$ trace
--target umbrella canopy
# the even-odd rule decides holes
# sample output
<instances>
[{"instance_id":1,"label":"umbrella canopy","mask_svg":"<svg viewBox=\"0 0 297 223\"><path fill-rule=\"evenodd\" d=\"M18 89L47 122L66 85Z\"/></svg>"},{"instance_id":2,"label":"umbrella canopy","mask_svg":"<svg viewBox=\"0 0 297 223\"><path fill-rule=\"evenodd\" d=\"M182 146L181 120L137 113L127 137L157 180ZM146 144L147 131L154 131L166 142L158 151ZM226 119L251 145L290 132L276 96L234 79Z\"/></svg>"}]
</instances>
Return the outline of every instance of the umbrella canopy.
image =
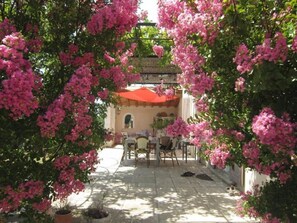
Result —
<instances>
[{"instance_id":1,"label":"umbrella canopy","mask_svg":"<svg viewBox=\"0 0 297 223\"><path fill-rule=\"evenodd\" d=\"M179 101L179 97L176 96L168 97L164 95L162 96L160 96L153 91L145 87L144 87L131 91L117 92L117 95L120 96L121 100L119 101L123 102L126 100L125 99L130 101L130 105L131 103L131 101L142 102L141 105L143 105L146 103L152 105L157 105L159 106L163 104L168 106L170 104L175 106ZM176 103L171 103L174 102Z\"/></svg>"}]
</instances>

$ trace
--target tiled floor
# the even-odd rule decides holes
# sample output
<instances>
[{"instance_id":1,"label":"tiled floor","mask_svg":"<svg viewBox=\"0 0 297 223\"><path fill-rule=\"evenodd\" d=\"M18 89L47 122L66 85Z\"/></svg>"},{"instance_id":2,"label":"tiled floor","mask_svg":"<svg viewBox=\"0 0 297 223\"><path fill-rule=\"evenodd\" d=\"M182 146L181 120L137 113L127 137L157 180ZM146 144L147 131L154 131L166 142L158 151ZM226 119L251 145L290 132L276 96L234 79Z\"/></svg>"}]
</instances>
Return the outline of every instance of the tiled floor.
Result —
<instances>
[{"instance_id":1,"label":"tiled floor","mask_svg":"<svg viewBox=\"0 0 297 223\"><path fill-rule=\"evenodd\" d=\"M151 223L180 222L215 223L226 222L233 223L256 222L248 218L241 218L234 213L234 209L238 196L230 196L226 190L227 185L217 177L206 167L194 160L190 160L186 163L180 159L180 166L172 166L171 160L166 161L166 163L161 162L160 166L156 166L153 161L148 169L145 162L140 162L135 168L133 160L121 161L122 153L122 148L115 148L111 149L104 149L100 154L101 161L95 173L91 175L92 181L85 192L71 196L69 200L71 204L76 206L76 215L75 222L86 222L81 216L80 211L92 205L99 204L104 196L103 205L110 212L110 216L107 222L118 223ZM191 171L197 174L204 173L211 177L213 181L199 179L195 176L189 177L181 177L181 174L187 171Z\"/></svg>"}]
</instances>

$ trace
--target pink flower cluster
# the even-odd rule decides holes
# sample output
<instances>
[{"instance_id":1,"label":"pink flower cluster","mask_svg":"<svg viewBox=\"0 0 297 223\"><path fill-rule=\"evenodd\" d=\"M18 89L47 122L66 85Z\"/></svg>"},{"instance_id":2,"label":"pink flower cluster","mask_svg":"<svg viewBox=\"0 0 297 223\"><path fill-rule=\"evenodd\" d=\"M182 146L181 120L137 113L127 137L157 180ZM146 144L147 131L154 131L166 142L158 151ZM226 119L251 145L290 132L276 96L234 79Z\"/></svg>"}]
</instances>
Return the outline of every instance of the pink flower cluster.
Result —
<instances>
[{"instance_id":1,"label":"pink flower cluster","mask_svg":"<svg viewBox=\"0 0 297 223\"><path fill-rule=\"evenodd\" d=\"M0 45L0 70L4 71L7 77L7 79L2 80L1 84L2 86L2 90L0 90L0 109L4 108L10 111L10 115L15 119L21 118L23 114L24 116L30 116L38 106L38 102L36 97L34 96L33 92L38 90L41 86L41 81L37 75L33 71L30 63L28 60L24 59L23 55L27 50L25 41L21 34L16 32L5 36L2 40L3 45ZM4 20L4 22L0 24L0 26L5 26L6 28L0 35L4 35L6 31L14 30L14 28L8 26L8 20Z\"/></svg>"},{"instance_id":2,"label":"pink flower cluster","mask_svg":"<svg viewBox=\"0 0 297 223\"><path fill-rule=\"evenodd\" d=\"M145 21L148 17L148 11L146 10L142 10L138 16L140 22L141 21Z\"/></svg>"},{"instance_id":3,"label":"pink flower cluster","mask_svg":"<svg viewBox=\"0 0 297 223\"><path fill-rule=\"evenodd\" d=\"M287 58L288 50L286 39L281 32L277 32L274 37L275 45L275 47L271 46L272 42L272 39L270 38L265 39L263 44L256 47L256 57L253 59L257 62L261 62L263 60L264 60L276 63L280 61L284 62Z\"/></svg>"},{"instance_id":4,"label":"pink flower cluster","mask_svg":"<svg viewBox=\"0 0 297 223\"><path fill-rule=\"evenodd\" d=\"M281 155L283 154L274 154L273 153L274 157L269 163L265 158L265 156L270 155L267 151L261 151L257 141L251 141L248 143L244 144L243 149L243 154L244 156L247 160L248 166L256 169L259 173L267 175L272 175L276 177L280 180L281 183L284 183L291 178L291 170L288 170L288 166L290 166L286 158Z\"/></svg>"},{"instance_id":5,"label":"pink flower cluster","mask_svg":"<svg viewBox=\"0 0 297 223\"><path fill-rule=\"evenodd\" d=\"M276 63L280 61L284 62L287 59L288 49L285 37L280 32L276 33L273 39L269 38L265 39L262 45L260 45L256 46L256 49L254 53L250 52L245 44L242 44L238 47L234 61L237 65L237 69L241 74L245 73L250 72L255 64L262 63L263 60L268 61ZM272 45L272 41L276 41L275 42L274 48Z\"/></svg>"},{"instance_id":6,"label":"pink flower cluster","mask_svg":"<svg viewBox=\"0 0 297 223\"><path fill-rule=\"evenodd\" d=\"M177 0L169 1L162 0L158 2L159 6L159 10L158 14L159 18L159 26L165 27L169 32L172 37L185 40L187 35L188 36L192 34L197 34L203 38L206 41L212 42L215 37L216 29L212 26L215 26L219 19L222 14L222 1L218 0L203 0L192 2L191 5Z\"/></svg>"},{"instance_id":7,"label":"pink flower cluster","mask_svg":"<svg viewBox=\"0 0 297 223\"><path fill-rule=\"evenodd\" d=\"M169 87L164 90L164 94L169 100L169 98L173 98L173 97L175 94L175 89L173 87Z\"/></svg>"},{"instance_id":8,"label":"pink flower cluster","mask_svg":"<svg viewBox=\"0 0 297 223\"><path fill-rule=\"evenodd\" d=\"M191 2L191 4L187 4L186 2L177 0L169 1L161 0L159 3L159 26L164 27L168 33L173 39L176 47L172 50L173 56L173 63L177 65L181 68L182 72L178 79L179 83L189 91L194 96L199 96L212 89L214 82L210 75L205 74L202 67L205 62L205 60L199 53L197 49L190 41L187 37L189 36L196 35L200 37L203 42L213 43L218 31L219 25L219 19L222 14L222 1L218 0L203 0Z\"/></svg>"},{"instance_id":9,"label":"pink flower cluster","mask_svg":"<svg viewBox=\"0 0 297 223\"><path fill-rule=\"evenodd\" d=\"M235 85L235 91L240 92L244 92L245 90L245 79L242 77L240 77L236 80Z\"/></svg>"},{"instance_id":10,"label":"pink flower cluster","mask_svg":"<svg viewBox=\"0 0 297 223\"><path fill-rule=\"evenodd\" d=\"M0 39L2 40L5 36L10 34L16 32L16 28L10 23L9 19L5 18L1 23L0 21Z\"/></svg>"},{"instance_id":11,"label":"pink flower cluster","mask_svg":"<svg viewBox=\"0 0 297 223\"><path fill-rule=\"evenodd\" d=\"M199 97L201 98L199 99L195 102L195 107L198 112L208 112L209 110L209 106L207 102L207 98L203 97Z\"/></svg>"},{"instance_id":12,"label":"pink flower cluster","mask_svg":"<svg viewBox=\"0 0 297 223\"><path fill-rule=\"evenodd\" d=\"M187 137L189 136L189 131L188 124L184 121L183 121L181 117L178 117L174 122L173 124L167 126L166 131L169 136L174 137L182 136Z\"/></svg>"},{"instance_id":13,"label":"pink flower cluster","mask_svg":"<svg viewBox=\"0 0 297 223\"><path fill-rule=\"evenodd\" d=\"M232 137L235 138L236 141L240 141L239 142L244 140L245 139L245 135L241 132L236 130L227 129L219 128L216 132L216 136Z\"/></svg>"},{"instance_id":14,"label":"pink flower cluster","mask_svg":"<svg viewBox=\"0 0 297 223\"><path fill-rule=\"evenodd\" d=\"M234 136L236 140L240 142L244 140L245 138L245 136L242 132L234 130L230 132L232 133L231 134Z\"/></svg>"},{"instance_id":15,"label":"pink flower cluster","mask_svg":"<svg viewBox=\"0 0 297 223\"><path fill-rule=\"evenodd\" d=\"M51 201L48 199L45 198L43 199L39 202L36 202L32 204L33 209L37 210L39 212L46 212L51 206Z\"/></svg>"},{"instance_id":16,"label":"pink flower cluster","mask_svg":"<svg viewBox=\"0 0 297 223\"><path fill-rule=\"evenodd\" d=\"M230 157L230 152L227 145L225 144L221 144L223 145L220 145L213 150L211 152L209 157L210 159L211 164L216 166L221 169L223 169L225 168L227 159Z\"/></svg>"},{"instance_id":17,"label":"pink flower cluster","mask_svg":"<svg viewBox=\"0 0 297 223\"><path fill-rule=\"evenodd\" d=\"M128 82L129 83L130 83L134 81L139 80L140 76L139 74L134 74L130 72L133 70L125 72L121 67L117 65L108 69L102 69L100 72L100 74L101 78L114 80L113 81L114 83L115 84L117 89L121 89L126 87Z\"/></svg>"},{"instance_id":18,"label":"pink flower cluster","mask_svg":"<svg viewBox=\"0 0 297 223\"><path fill-rule=\"evenodd\" d=\"M190 44L181 44L174 47L172 51L174 57L173 58L173 63L179 66L183 72L183 75L182 75L185 79L183 83L181 84L187 84L186 80L190 80L194 78L195 74L196 71L200 71L202 66L205 64L205 60L199 53L197 49L197 48Z\"/></svg>"},{"instance_id":19,"label":"pink flower cluster","mask_svg":"<svg viewBox=\"0 0 297 223\"><path fill-rule=\"evenodd\" d=\"M206 91L210 91L213 88L214 84L214 80L209 76L204 73L200 73L200 74L194 76L192 84L189 89L193 96L198 96L203 95Z\"/></svg>"},{"instance_id":20,"label":"pink flower cluster","mask_svg":"<svg viewBox=\"0 0 297 223\"><path fill-rule=\"evenodd\" d=\"M6 213L11 212L16 210L20 207L21 203L26 202L26 200L34 200L42 198L43 193L44 189L44 183L41 181L28 181L23 183L22 183L18 186L19 187L14 189L10 186L3 188L3 193L4 197L0 202L0 212L2 213ZM43 199L41 203L34 203L32 204L33 208L34 208L39 211L44 211L48 209L50 205L51 204L49 200Z\"/></svg>"},{"instance_id":21,"label":"pink flower cluster","mask_svg":"<svg viewBox=\"0 0 297 223\"><path fill-rule=\"evenodd\" d=\"M260 149L257 142L255 141L250 141L250 142L244 145L243 148L243 154L246 159L247 157L248 164L249 166L254 167L259 165Z\"/></svg>"},{"instance_id":22,"label":"pink flower cluster","mask_svg":"<svg viewBox=\"0 0 297 223\"><path fill-rule=\"evenodd\" d=\"M158 17L159 19L158 24L160 27L164 27L169 30L173 29L175 27L179 14L181 14L183 10L185 3L181 1L177 0L168 1L162 0L160 1L158 1Z\"/></svg>"},{"instance_id":23,"label":"pink flower cluster","mask_svg":"<svg viewBox=\"0 0 297 223\"><path fill-rule=\"evenodd\" d=\"M41 38L38 34L38 27L37 25L27 24L26 27L26 31L32 38L28 40L26 44L29 51L33 52L35 53L40 51L42 47L43 43L43 42Z\"/></svg>"},{"instance_id":24,"label":"pink flower cluster","mask_svg":"<svg viewBox=\"0 0 297 223\"><path fill-rule=\"evenodd\" d=\"M99 34L108 29L115 29L118 34L122 34L126 32L131 30L137 23L138 19L136 12L137 12L137 0L115 0L110 4L103 6L101 4L95 8L96 13L93 15L87 24L87 29L90 34L95 35Z\"/></svg>"},{"instance_id":25,"label":"pink flower cluster","mask_svg":"<svg viewBox=\"0 0 297 223\"><path fill-rule=\"evenodd\" d=\"M253 191L247 191L246 193L242 193L241 196L241 198L242 199L238 200L236 207L236 212L242 216L248 215L248 216L253 218L257 218L261 215L255 210L255 208L248 205L246 205L250 199L253 199L253 197L257 197L259 194L259 189L258 185L255 185Z\"/></svg>"},{"instance_id":26,"label":"pink flower cluster","mask_svg":"<svg viewBox=\"0 0 297 223\"><path fill-rule=\"evenodd\" d=\"M293 150L296 145L297 141L294 128L295 128L296 124L292 123L288 120L287 121L288 117L284 119L278 118L274 113L271 108L265 107L267 108L263 108L259 115L258 115L253 118L252 129L259 139L261 143L271 146L272 152L275 154L282 152L286 154L293 154Z\"/></svg>"},{"instance_id":27,"label":"pink flower cluster","mask_svg":"<svg viewBox=\"0 0 297 223\"><path fill-rule=\"evenodd\" d=\"M47 137L54 137L59 125L61 124L66 116L66 112L72 114L73 121L75 125L71 131L66 137L66 139L73 142L77 140L80 134L89 135L91 134L90 125L91 127L92 119L88 114L90 101L87 100L91 90L92 82L92 76L91 69L86 66L82 66L75 71L70 80L66 85L64 89L65 92L58 98L49 106L47 112L43 116L39 116L37 122L38 126L40 127L42 136Z\"/></svg>"},{"instance_id":28,"label":"pink flower cluster","mask_svg":"<svg viewBox=\"0 0 297 223\"><path fill-rule=\"evenodd\" d=\"M160 58L164 55L164 50L162 46L154 45L153 48L154 53Z\"/></svg>"},{"instance_id":29,"label":"pink flower cluster","mask_svg":"<svg viewBox=\"0 0 297 223\"><path fill-rule=\"evenodd\" d=\"M107 51L104 55L104 59L109 63L111 63L109 64L115 63L115 58L111 57L109 53Z\"/></svg>"},{"instance_id":30,"label":"pink flower cluster","mask_svg":"<svg viewBox=\"0 0 297 223\"><path fill-rule=\"evenodd\" d=\"M100 99L102 100L106 100L108 98L109 94L109 90L106 88L105 87L103 91L99 91L97 94Z\"/></svg>"},{"instance_id":31,"label":"pink flower cluster","mask_svg":"<svg viewBox=\"0 0 297 223\"><path fill-rule=\"evenodd\" d=\"M254 168L259 172L267 175L271 175L278 177L281 183L285 183L290 177L291 173L289 160L294 153L294 149L296 145L297 141L295 134L295 130L296 124L290 122L287 114L282 118L278 118L270 108L264 108L261 113L253 118L252 129L257 136L260 142L252 141L248 143L243 146L243 154L247 159L248 165ZM271 161L266 160L267 153L274 157ZM263 153L260 149L259 143L267 145L263 147Z\"/></svg>"},{"instance_id":32,"label":"pink flower cluster","mask_svg":"<svg viewBox=\"0 0 297 223\"><path fill-rule=\"evenodd\" d=\"M128 65L129 57L132 57L134 53L137 46L135 43L132 43L129 49L123 52L125 45L122 41L116 44L116 46L117 50L114 56L110 55L112 54L108 52L105 53L104 57L106 61L110 64L112 64L112 67L103 69L99 72L99 76L100 78L112 80L114 84L115 84L117 89L125 88L128 84L136 81L140 79L140 75L138 74L132 73L134 72L134 68L132 65Z\"/></svg>"},{"instance_id":33,"label":"pink flower cluster","mask_svg":"<svg viewBox=\"0 0 297 223\"><path fill-rule=\"evenodd\" d=\"M74 44L70 44L68 47L68 48L67 52L60 52L59 57L60 60L64 66L72 65L73 67L77 68L87 64L89 66L97 66L97 64L95 62L93 53L87 52L85 53L81 56L78 55L78 50L79 50L78 46Z\"/></svg>"},{"instance_id":34,"label":"pink flower cluster","mask_svg":"<svg viewBox=\"0 0 297 223\"><path fill-rule=\"evenodd\" d=\"M163 80L160 85L155 85L155 87L153 89L156 93L158 96L162 96L165 95L165 89L163 84Z\"/></svg>"},{"instance_id":35,"label":"pink flower cluster","mask_svg":"<svg viewBox=\"0 0 297 223\"><path fill-rule=\"evenodd\" d=\"M236 55L234 59L233 60L237 65L237 70L242 74L251 71L254 64L252 62L252 56L247 47L245 44L241 44L237 49Z\"/></svg>"},{"instance_id":36,"label":"pink flower cluster","mask_svg":"<svg viewBox=\"0 0 297 223\"><path fill-rule=\"evenodd\" d=\"M188 128L189 128L189 130L192 134L193 135L193 139L191 140L191 144L192 143L198 147L200 147L205 143L210 143L214 134L209 122L204 121L194 124L190 124Z\"/></svg>"},{"instance_id":37,"label":"pink flower cluster","mask_svg":"<svg viewBox=\"0 0 297 223\"><path fill-rule=\"evenodd\" d=\"M110 132L106 132L104 136L104 140L106 141L110 141L114 139L115 138L115 134L114 133L109 131Z\"/></svg>"},{"instance_id":38,"label":"pink flower cluster","mask_svg":"<svg viewBox=\"0 0 297 223\"><path fill-rule=\"evenodd\" d=\"M84 190L84 184L80 180L76 179L77 170L73 167L76 166L82 171L94 171L94 165L98 163L97 153L95 149L90 151L79 156L64 156L56 158L53 164L54 168L60 171L59 177L57 181L53 185L55 193L55 197L59 199L63 199L73 193L77 193Z\"/></svg>"}]
</instances>

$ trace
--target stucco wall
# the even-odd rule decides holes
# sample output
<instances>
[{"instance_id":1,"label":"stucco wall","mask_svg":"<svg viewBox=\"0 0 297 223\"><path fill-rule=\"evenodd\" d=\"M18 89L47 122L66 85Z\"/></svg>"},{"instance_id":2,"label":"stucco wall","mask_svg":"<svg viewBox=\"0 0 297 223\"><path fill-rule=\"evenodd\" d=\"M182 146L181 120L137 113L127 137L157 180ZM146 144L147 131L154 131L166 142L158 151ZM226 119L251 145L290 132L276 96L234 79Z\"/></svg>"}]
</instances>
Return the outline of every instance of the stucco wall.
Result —
<instances>
[{"instance_id":1,"label":"stucco wall","mask_svg":"<svg viewBox=\"0 0 297 223\"><path fill-rule=\"evenodd\" d=\"M107 114L107 115L104 121L106 122L104 122L104 126L107 130L108 129L114 130L115 128L115 120L114 116L115 118L116 109L112 106L110 107L108 107L106 112Z\"/></svg>"},{"instance_id":2,"label":"stucco wall","mask_svg":"<svg viewBox=\"0 0 297 223\"><path fill-rule=\"evenodd\" d=\"M248 168L246 168L245 171L245 192L254 190L253 189L253 186L256 185L262 185L265 181L269 181L270 180L269 176L261 174L260 174L257 172Z\"/></svg>"},{"instance_id":3,"label":"stucco wall","mask_svg":"<svg viewBox=\"0 0 297 223\"><path fill-rule=\"evenodd\" d=\"M176 116L178 111L178 108L172 107L159 107L153 106L155 107L149 106L133 106L129 107L121 107L120 111L117 111L115 117L115 132L118 133L122 132L133 133L142 132L140 131L148 130L151 134L153 130L150 126L151 123L153 123L153 119L157 114L158 113L162 112L166 112L168 115L172 113ZM124 123L124 118L126 114L131 114L133 118L133 122L134 128L125 128Z\"/></svg>"}]
</instances>

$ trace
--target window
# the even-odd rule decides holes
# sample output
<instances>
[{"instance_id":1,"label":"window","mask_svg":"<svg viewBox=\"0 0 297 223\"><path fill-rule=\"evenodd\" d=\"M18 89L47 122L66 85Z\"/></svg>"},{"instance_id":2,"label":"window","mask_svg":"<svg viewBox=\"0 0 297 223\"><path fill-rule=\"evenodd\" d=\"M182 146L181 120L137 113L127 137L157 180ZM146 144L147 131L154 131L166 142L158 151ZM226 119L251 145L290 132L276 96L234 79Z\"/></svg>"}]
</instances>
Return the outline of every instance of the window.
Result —
<instances>
[{"instance_id":1,"label":"window","mask_svg":"<svg viewBox=\"0 0 297 223\"><path fill-rule=\"evenodd\" d=\"M125 114L124 121L124 128L134 128L134 124L132 115L131 114L127 114L126 116Z\"/></svg>"}]
</instances>

